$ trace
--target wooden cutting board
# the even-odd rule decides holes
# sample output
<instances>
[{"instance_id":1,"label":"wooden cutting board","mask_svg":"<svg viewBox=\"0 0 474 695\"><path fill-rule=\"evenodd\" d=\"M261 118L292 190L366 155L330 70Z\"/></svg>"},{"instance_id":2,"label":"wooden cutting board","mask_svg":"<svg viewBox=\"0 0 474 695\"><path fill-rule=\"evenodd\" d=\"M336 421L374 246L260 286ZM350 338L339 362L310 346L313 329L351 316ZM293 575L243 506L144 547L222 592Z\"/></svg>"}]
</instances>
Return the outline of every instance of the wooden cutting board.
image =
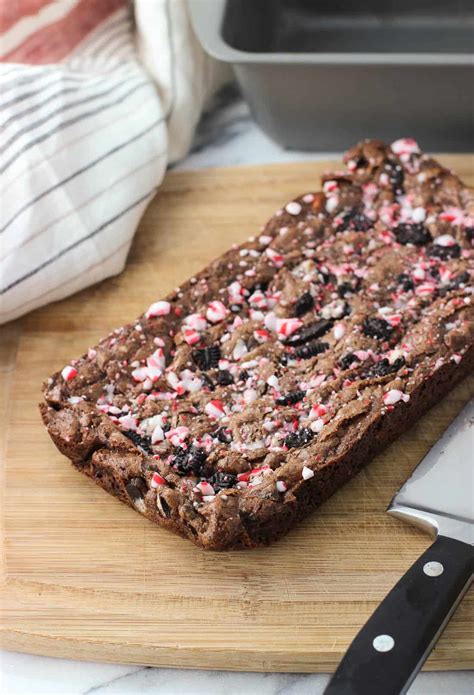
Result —
<instances>
[{"instance_id":1,"label":"wooden cutting board","mask_svg":"<svg viewBox=\"0 0 474 695\"><path fill-rule=\"evenodd\" d=\"M302 163L169 174L143 219L131 250L125 273L1 328L2 405L1 422L6 423L4 467L4 527L3 646L9 649L63 657L141 664L265 671L332 671L359 627L411 563L431 542L425 534L388 516L384 511L392 496L474 390L473 381L463 383L355 479L289 535L269 548L220 554L207 553L158 528L78 474L56 450L42 426L37 408L42 380L114 328L128 321L234 242L240 242L253 233L282 202L303 191L317 189L320 174L330 163ZM428 662L428 669L454 669L474 667L474 592L472 588L461 604ZM474 158L456 156L443 159L474 183Z\"/></svg>"}]
</instances>

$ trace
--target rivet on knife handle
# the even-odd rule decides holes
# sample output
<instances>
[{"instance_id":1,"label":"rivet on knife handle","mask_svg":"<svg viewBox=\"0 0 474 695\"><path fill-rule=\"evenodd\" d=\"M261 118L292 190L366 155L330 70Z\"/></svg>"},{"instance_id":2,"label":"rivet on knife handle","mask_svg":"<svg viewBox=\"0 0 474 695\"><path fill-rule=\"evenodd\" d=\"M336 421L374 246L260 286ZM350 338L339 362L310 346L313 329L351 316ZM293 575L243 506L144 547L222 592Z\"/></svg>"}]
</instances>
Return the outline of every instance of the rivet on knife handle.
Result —
<instances>
[{"instance_id":1,"label":"rivet on knife handle","mask_svg":"<svg viewBox=\"0 0 474 695\"><path fill-rule=\"evenodd\" d=\"M354 639L325 691L325 695L397 695L405 693L416 674L426 659L458 603L471 583L474 569L474 548L470 544L440 535L436 540L411 567L385 598Z\"/></svg>"}]
</instances>

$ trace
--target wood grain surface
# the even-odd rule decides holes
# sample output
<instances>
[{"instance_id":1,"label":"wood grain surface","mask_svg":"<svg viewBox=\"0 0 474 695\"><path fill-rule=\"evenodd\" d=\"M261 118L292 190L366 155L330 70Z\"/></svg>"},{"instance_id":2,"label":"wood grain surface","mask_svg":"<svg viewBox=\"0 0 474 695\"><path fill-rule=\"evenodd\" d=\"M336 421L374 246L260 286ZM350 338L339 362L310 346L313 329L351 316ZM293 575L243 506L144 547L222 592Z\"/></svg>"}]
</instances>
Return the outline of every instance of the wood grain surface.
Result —
<instances>
[{"instance_id":1,"label":"wood grain surface","mask_svg":"<svg viewBox=\"0 0 474 695\"><path fill-rule=\"evenodd\" d=\"M3 477L3 647L21 651L91 660L187 667L287 671L332 671L359 627L410 564L431 542L425 534L388 516L384 510L395 492L473 392L473 381L465 381L357 477L289 535L269 548L220 554L203 552L189 543L156 527L78 474L56 450L41 424L37 405L42 381L109 331L131 319L234 242L240 242L253 233L283 201L306 190L318 190L320 174L330 163L301 163L295 164L170 173L145 215L132 246L125 273L0 328L1 404ZM427 664L427 669L454 669L474 667L474 589L463 600ZM474 158L465 156L442 157L466 179L474 182Z\"/></svg>"}]
</instances>

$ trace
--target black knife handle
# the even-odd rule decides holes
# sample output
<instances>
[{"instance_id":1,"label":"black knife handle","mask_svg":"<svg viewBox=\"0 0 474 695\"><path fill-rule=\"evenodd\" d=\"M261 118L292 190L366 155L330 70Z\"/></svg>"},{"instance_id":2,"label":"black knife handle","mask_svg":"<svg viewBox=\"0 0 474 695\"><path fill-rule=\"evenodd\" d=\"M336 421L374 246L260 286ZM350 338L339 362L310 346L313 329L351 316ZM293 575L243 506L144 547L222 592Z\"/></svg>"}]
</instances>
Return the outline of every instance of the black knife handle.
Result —
<instances>
[{"instance_id":1,"label":"black knife handle","mask_svg":"<svg viewBox=\"0 0 474 695\"><path fill-rule=\"evenodd\" d=\"M410 568L385 598L357 635L339 665L324 693L328 695L401 695L406 691L429 654L456 606L471 583L474 570L474 547L469 544L439 535L436 540Z\"/></svg>"}]
</instances>

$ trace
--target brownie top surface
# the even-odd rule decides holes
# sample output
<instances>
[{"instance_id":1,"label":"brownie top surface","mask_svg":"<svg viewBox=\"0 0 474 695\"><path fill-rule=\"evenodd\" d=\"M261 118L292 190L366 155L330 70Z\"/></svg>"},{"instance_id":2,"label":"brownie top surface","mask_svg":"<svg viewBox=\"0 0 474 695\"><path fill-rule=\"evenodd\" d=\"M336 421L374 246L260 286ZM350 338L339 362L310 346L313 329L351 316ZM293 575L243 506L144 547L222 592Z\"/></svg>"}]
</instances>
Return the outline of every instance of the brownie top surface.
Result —
<instances>
[{"instance_id":1,"label":"brownie top surface","mask_svg":"<svg viewBox=\"0 0 474 695\"><path fill-rule=\"evenodd\" d=\"M211 503L217 495L247 490L262 484L268 475L276 476L277 491L284 492L295 475L305 478L339 446L348 425L356 432L358 421L371 411L388 412L398 401L407 401L414 388L447 361L460 361L472 341L472 243L474 232L474 194L457 177L424 154L413 140L403 138L388 146L378 141L365 141L346 153L346 170L324 176L322 192L304 194L277 211L264 228L241 246L232 249L164 299L155 301L139 319L115 331L50 378L45 386L45 399L52 407L104 414L147 461L146 484L153 485L184 484L199 505Z\"/></svg>"}]
</instances>

